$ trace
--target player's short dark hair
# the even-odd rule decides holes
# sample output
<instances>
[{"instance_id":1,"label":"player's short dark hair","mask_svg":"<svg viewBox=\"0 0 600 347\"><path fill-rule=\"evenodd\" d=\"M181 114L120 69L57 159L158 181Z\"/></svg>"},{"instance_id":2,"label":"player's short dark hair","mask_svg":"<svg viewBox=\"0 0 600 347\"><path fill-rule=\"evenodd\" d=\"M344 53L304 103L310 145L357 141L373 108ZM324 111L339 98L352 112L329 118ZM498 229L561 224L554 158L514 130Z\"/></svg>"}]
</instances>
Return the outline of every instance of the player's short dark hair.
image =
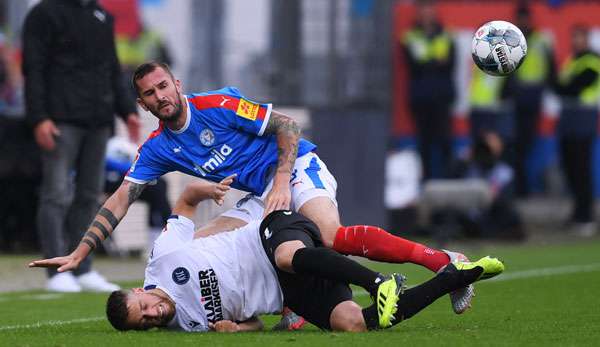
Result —
<instances>
[{"instance_id":1,"label":"player's short dark hair","mask_svg":"<svg viewBox=\"0 0 600 347\"><path fill-rule=\"evenodd\" d=\"M119 290L112 292L107 300L106 309L107 318L113 327L118 330L123 331L131 329L127 324L128 312L127 303L128 295L126 292Z\"/></svg>"},{"instance_id":2,"label":"player's short dark hair","mask_svg":"<svg viewBox=\"0 0 600 347\"><path fill-rule=\"evenodd\" d=\"M148 62L142 64L137 67L132 76L132 85L139 97L139 90L137 85L137 81L141 79L158 68L161 68L168 73L174 81L174 77L167 63L152 61Z\"/></svg>"}]
</instances>

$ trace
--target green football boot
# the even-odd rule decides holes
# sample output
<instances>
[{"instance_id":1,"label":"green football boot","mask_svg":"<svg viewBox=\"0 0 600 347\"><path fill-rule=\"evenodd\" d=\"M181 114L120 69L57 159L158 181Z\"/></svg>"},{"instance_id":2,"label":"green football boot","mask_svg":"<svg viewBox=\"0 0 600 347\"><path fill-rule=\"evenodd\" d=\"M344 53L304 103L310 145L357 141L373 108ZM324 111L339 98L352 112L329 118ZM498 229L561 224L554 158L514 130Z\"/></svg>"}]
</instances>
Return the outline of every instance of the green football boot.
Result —
<instances>
[{"instance_id":1,"label":"green football boot","mask_svg":"<svg viewBox=\"0 0 600 347\"><path fill-rule=\"evenodd\" d=\"M500 274L504 271L505 267L502 261L496 258L488 256L482 258L475 262L471 262L456 260L452 263L458 270L470 270L480 266L483 270L479 277L474 281L478 281L492 278Z\"/></svg>"},{"instance_id":2,"label":"green football boot","mask_svg":"<svg viewBox=\"0 0 600 347\"><path fill-rule=\"evenodd\" d=\"M380 283L377 289L377 293L374 299L377 306L378 315L380 328L387 328L392 326L393 322L396 318L395 315L397 311L397 302L405 287L404 283L406 279L403 275L394 273L387 277Z\"/></svg>"}]
</instances>

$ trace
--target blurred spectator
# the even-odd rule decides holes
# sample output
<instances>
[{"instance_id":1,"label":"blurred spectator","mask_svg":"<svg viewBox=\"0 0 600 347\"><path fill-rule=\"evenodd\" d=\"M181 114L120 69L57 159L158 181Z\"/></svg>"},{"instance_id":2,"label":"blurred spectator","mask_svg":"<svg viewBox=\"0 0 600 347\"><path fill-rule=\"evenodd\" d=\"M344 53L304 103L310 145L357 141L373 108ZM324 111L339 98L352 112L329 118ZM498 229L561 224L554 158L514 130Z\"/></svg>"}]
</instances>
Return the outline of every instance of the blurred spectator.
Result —
<instances>
[{"instance_id":1,"label":"blurred spectator","mask_svg":"<svg viewBox=\"0 0 600 347\"><path fill-rule=\"evenodd\" d=\"M115 112L121 115L127 123L130 136L137 138L139 130L139 119L135 111L135 105L127 99L115 50L113 18L93 0L43 0L31 9L25 20L23 31L23 71L25 79L26 116L33 128L36 142L42 150L42 179L37 222L41 246L45 258L60 256L77 246L99 206L98 199L102 190L104 167L103 159ZM63 292L77 292L82 290L101 291L111 291L119 288L91 269L91 258L84 261L74 275L69 272L58 274L55 269L48 269L47 290Z\"/></svg>"},{"instance_id":2,"label":"blurred spectator","mask_svg":"<svg viewBox=\"0 0 600 347\"><path fill-rule=\"evenodd\" d=\"M112 137L108 142L107 148L106 165L105 164L106 172L105 193L110 195L115 192L122 182L137 154L137 146L133 143L123 138L117 137ZM167 183L161 176L154 185L148 185L140 195L139 200L147 202L149 207L148 220L148 243L146 251L149 254L153 246L155 239L159 236L166 221L171 213L171 207L167 195ZM147 254L144 254L144 259L146 259Z\"/></svg>"},{"instance_id":3,"label":"blurred spectator","mask_svg":"<svg viewBox=\"0 0 600 347\"><path fill-rule=\"evenodd\" d=\"M514 205L513 196L513 171L511 167L500 159L503 151L504 145L499 135L488 131L480 134L476 137L467 158L458 162L455 168L454 179L446 180L433 180L425 184L423 196L423 202L429 211L436 236L444 239L460 234L470 237L478 237L511 240L522 240L525 236L521 218Z\"/></svg>"},{"instance_id":4,"label":"blurred spectator","mask_svg":"<svg viewBox=\"0 0 600 347\"><path fill-rule=\"evenodd\" d=\"M598 54L590 50L588 39L588 28L581 26L575 26L571 33L572 55L562 67L556 87L556 91L561 97L562 108L559 121L558 132L560 143L561 161L568 186L572 193L574 204L569 220L574 233L583 236L593 236L596 232L596 226L594 222L593 209L594 205L593 192L592 148L597 136L598 122L597 117L600 98L600 58Z\"/></svg>"},{"instance_id":5,"label":"blurred spectator","mask_svg":"<svg viewBox=\"0 0 600 347\"><path fill-rule=\"evenodd\" d=\"M385 206L388 211L388 223L390 232L397 236L404 236L412 234L416 234L420 231L418 227L418 203L421 187L421 170L420 159L415 151L411 149L402 149L404 150L388 153L385 163L385 181L384 198Z\"/></svg>"},{"instance_id":6,"label":"blurred spectator","mask_svg":"<svg viewBox=\"0 0 600 347\"><path fill-rule=\"evenodd\" d=\"M521 29L527 40L528 48L527 57L519 68L507 78L504 88L503 95L510 98L514 107L514 146L514 156L513 160L516 177L515 186L517 195L526 196L529 192L527 183L526 162L529 156L537 134L541 111L543 93L546 89L551 87L551 83L555 78L555 65L553 49L548 38L535 29L531 14L527 5L518 6L516 13L516 25Z\"/></svg>"},{"instance_id":7,"label":"blurred spectator","mask_svg":"<svg viewBox=\"0 0 600 347\"><path fill-rule=\"evenodd\" d=\"M31 217L31 211L37 209L37 191L39 179L39 151L33 141L33 137L23 118L24 114L22 78L20 71L19 53L11 44L4 34L0 32L0 149L0 185L2 189L2 199L0 199L0 251L27 252L37 252L37 237L35 233L35 224Z\"/></svg>"},{"instance_id":8,"label":"blurred spectator","mask_svg":"<svg viewBox=\"0 0 600 347\"><path fill-rule=\"evenodd\" d=\"M20 72L20 65L17 59L17 53L6 39L5 35L0 32L0 116L7 117L22 118L24 115L23 88L23 83L22 76Z\"/></svg>"},{"instance_id":9,"label":"blurred spectator","mask_svg":"<svg viewBox=\"0 0 600 347\"><path fill-rule=\"evenodd\" d=\"M452 158L451 144L452 136L451 107L455 97L455 88L453 80L453 74L455 63L455 52L453 40L449 34L438 20L434 1L419 1L417 7L417 18L414 27L402 37L402 48L408 64L409 75L409 106L415 123L418 139L418 148L423 166L423 179L446 177Z\"/></svg>"},{"instance_id":10,"label":"blurred spectator","mask_svg":"<svg viewBox=\"0 0 600 347\"><path fill-rule=\"evenodd\" d=\"M502 91L506 78L504 77L492 76L482 71L473 63L470 85L469 103L470 109L471 138L475 138L484 132L492 131L497 133L505 140L511 137L512 135L509 123L510 110L507 103L502 100Z\"/></svg>"},{"instance_id":11,"label":"blurred spectator","mask_svg":"<svg viewBox=\"0 0 600 347\"><path fill-rule=\"evenodd\" d=\"M134 70L140 65L148 61L159 61L171 66L171 59L167 48L158 33L145 27L140 26L136 33L130 34L125 33L116 35L116 45L117 55L122 69L124 82L129 89L131 98L135 101L136 97L136 93L131 85L131 78Z\"/></svg>"}]
</instances>

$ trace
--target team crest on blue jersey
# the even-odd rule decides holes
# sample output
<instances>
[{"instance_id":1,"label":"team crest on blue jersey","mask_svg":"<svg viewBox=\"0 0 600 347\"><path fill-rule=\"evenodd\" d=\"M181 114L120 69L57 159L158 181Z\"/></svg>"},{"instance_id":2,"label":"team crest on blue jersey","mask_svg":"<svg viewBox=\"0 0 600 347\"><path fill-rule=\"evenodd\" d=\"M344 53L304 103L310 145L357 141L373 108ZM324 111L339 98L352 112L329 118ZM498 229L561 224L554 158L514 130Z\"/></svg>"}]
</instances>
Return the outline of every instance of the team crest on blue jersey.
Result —
<instances>
[{"instance_id":1,"label":"team crest on blue jersey","mask_svg":"<svg viewBox=\"0 0 600 347\"><path fill-rule=\"evenodd\" d=\"M183 267L179 267L174 270L172 274L172 278L175 283L179 285L182 285L188 282L190 278L190 274L188 270Z\"/></svg>"},{"instance_id":2,"label":"team crest on blue jersey","mask_svg":"<svg viewBox=\"0 0 600 347\"><path fill-rule=\"evenodd\" d=\"M212 146L215 141L215 136L211 129L205 129L203 130L202 130L199 136L200 142L205 146Z\"/></svg>"}]
</instances>

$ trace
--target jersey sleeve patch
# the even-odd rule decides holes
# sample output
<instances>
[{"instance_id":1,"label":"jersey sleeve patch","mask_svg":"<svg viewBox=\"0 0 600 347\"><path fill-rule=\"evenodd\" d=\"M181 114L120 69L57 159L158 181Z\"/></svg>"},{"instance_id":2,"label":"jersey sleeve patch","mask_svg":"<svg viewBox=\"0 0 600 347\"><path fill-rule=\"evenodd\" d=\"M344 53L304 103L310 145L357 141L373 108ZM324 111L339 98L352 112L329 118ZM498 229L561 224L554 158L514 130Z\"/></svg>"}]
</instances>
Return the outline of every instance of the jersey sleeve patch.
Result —
<instances>
[{"instance_id":1,"label":"jersey sleeve patch","mask_svg":"<svg viewBox=\"0 0 600 347\"><path fill-rule=\"evenodd\" d=\"M236 115L250 120L255 121L259 113L260 109L260 105L247 100L241 97L236 111Z\"/></svg>"}]
</instances>

